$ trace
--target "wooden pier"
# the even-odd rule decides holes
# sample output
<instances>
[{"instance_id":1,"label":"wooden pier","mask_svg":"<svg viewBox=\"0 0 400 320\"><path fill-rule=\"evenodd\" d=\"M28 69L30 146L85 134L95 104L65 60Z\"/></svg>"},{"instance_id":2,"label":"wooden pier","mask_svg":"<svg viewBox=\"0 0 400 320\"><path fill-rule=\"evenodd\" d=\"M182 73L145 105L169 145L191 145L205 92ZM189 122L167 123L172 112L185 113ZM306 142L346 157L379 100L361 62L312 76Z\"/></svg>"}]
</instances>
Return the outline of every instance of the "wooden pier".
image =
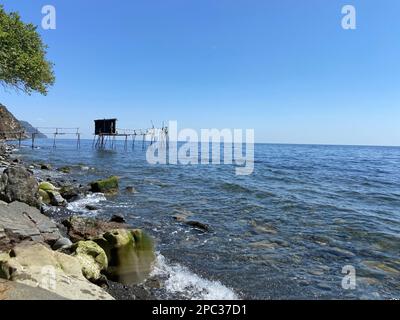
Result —
<instances>
[{"instance_id":1,"label":"wooden pier","mask_svg":"<svg viewBox=\"0 0 400 320\"><path fill-rule=\"evenodd\" d=\"M137 137L141 138L142 144L142 149L145 149L146 138L149 137L150 139L150 144L152 144L158 139L161 141L168 141L168 128L163 126L160 128L156 128L154 127L146 129L117 129L116 125L117 119L101 119L99 120L95 120L95 130L93 142L93 148L104 149L108 146L112 149L116 149L116 140L118 137L122 137L124 142L124 150L128 150L128 146L129 140L131 140L132 146L132 150L134 150Z\"/></svg>"},{"instance_id":2,"label":"wooden pier","mask_svg":"<svg viewBox=\"0 0 400 320\"><path fill-rule=\"evenodd\" d=\"M34 131L31 135L32 143L32 150L35 146L35 141L36 137L39 133L39 131L44 134L47 135L52 135L53 137L53 147L55 150L56 146L56 141L58 136L64 136L68 135L77 137L76 138L76 143L78 150L80 147L80 140L81 134L79 130L79 128L72 128L52 127L37 127L35 133Z\"/></svg>"}]
</instances>

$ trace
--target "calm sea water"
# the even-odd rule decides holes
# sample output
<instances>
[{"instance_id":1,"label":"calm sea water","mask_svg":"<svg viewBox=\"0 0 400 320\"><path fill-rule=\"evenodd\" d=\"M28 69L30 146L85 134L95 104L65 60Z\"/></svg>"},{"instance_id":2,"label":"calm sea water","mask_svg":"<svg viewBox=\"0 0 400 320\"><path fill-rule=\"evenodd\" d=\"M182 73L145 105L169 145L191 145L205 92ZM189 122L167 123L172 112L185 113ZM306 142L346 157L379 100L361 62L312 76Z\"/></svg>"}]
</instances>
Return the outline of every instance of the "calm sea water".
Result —
<instances>
[{"instance_id":1,"label":"calm sea water","mask_svg":"<svg viewBox=\"0 0 400 320\"><path fill-rule=\"evenodd\" d=\"M221 298L288 299L354 298L383 299L400 298L400 148L390 147L289 145L256 144L255 149L255 170L252 175L239 177L234 174L234 167L230 165L203 165L191 166L169 165L149 165L139 143L134 150L124 151L122 144L115 150L92 150L90 141L83 140L81 150L76 150L74 141L60 140L55 151L51 148L52 140L38 142L39 149L21 148L20 153L28 160L45 162L58 166L82 164L84 170L77 168L69 176L86 182L111 175L121 176L121 187L134 186L138 193L128 194L121 192L118 196L107 198L97 196L85 199L69 206L76 212L107 217L116 213L123 214L132 225L146 229L156 240L158 259L153 273L164 276L165 281L161 298ZM348 290L342 289L342 268L347 265L354 266L356 273L356 289ZM189 216L189 220L195 220L209 224L212 230L205 233L174 220L173 216L179 214ZM84 207L89 202L98 202L101 210L90 214Z\"/></svg>"}]
</instances>

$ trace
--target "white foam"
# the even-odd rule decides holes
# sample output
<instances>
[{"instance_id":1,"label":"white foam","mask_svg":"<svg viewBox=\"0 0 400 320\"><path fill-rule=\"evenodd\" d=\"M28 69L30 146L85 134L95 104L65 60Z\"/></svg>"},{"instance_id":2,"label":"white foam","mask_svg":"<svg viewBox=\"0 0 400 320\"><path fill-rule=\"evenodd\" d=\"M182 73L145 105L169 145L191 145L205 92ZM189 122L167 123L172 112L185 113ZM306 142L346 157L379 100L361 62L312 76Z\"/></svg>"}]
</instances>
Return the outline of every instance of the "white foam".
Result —
<instances>
[{"instance_id":1,"label":"white foam","mask_svg":"<svg viewBox=\"0 0 400 320\"><path fill-rule=\"evenodd\" d=\"M153 276L157 276L166 277L165 288L167 291L173 294L178 294L187 299L198 300L238 300L239 298L233 290L225 286L218 281L211 281L203 278L193 273L187 268L178 264L169 264L166 258L159 253L157 253L156 261L152 273Z\"/></svg>"},{"instance_id":2,"label":"white foam","mask_svg":"<svg viewBox=\"0 0 400 320\"><path fill-rule=\"evenodd\" d=\"M84 198L74 201L68 204L67 209L68 209L74 212L85 214L93 214L97 213L95 211L91 211L87 209L86 208L87 205L92 205L97 204L103 201L106 201L106 197L101 193L96 193L92 194L89 194Z\"/></svg>"}]
</instances>

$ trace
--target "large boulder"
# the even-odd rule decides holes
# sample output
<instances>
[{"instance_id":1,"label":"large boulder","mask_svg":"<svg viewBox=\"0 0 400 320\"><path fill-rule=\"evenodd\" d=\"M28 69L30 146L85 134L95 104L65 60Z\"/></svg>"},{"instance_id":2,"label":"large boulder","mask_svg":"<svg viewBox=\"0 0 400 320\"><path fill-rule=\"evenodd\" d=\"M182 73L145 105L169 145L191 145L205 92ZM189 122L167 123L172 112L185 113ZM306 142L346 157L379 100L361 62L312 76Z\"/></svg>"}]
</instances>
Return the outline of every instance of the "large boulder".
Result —
<instances>
[{"instance_id":1,"label":"large boulder","mask_svg":"<svg viewBox=\"0 0 400 320\"><path fill-rule=\"evenodd\" d=\"M147 278L151 270L152 264L155 259L153 241L146 233L139 229L130 229L128 225L122 223L108 222L97 219L78 217L71 217L62 223L67 227L69 237L73 242L91 240L98 244L104 251L107 255L108 265L107 270L104 272L109 279L126 284L135 284L140 283Z\"/></svg>"},{"instance_id":2,"label":"large boulder","mask_svg":"<svg viewBox=\"0 0 400 320\"><path fill-rule=\"evenodd\" d=\"M16 282L3 279L0 279L0 300L24 300L22 301L31 300L66 300L66 299L54 293L39 287L34 287L23 284Z\"/></svg>"},{"instance_id":3,"label":"large boulder","mask_svg":"<svg viewBox=\"0 0 400 320\"><path fill-rule=\"evenodd\" d=\"M128 228L128 225L122 223L112 222L107 222L102 220L83 217L76 216L72 216L62 222L62 223L67 229L68 235L73 242L84 240L91 240L102 237L103 234L111 230L123 228Z\"/></svg>"},{"instance_id":4,"label":"large boulder","mask_svg":"<svg viewBox=\"0 0 400 320\"><path fill-rule=\"evenodd\" d=\"M39 287L66 299L81 300L112 300L113 298L104 290L88 281L84 276L82 272L82 266L78 258L57 251L53 251L41 244L29 245L19 244L7 255L1 257L0 264L0 269L9 271L6 280L17 282L32 287Z\"/></svg>"},{"instance_id":5,"label":"large boulder","mask_svg":"<svg viewBox=\"0 0 400 320\"><path fill-rule=\"evenodd\" d=\"M47 217L41 214L39 210L24 203L18 202L13 202L9 204L0 201L0 251L6 248L10 248L15 244L24 241L37 242L51 244L55 243L61 236L56 224Z\"/></svg>"},{"instance_id":6,"label":"large boulder","mask_svg":"<svg viewBox=\"0 0 400 320\"><path fill-rule=\"evenodd\" d=\"M119 188L118 182L119 178L115 176L108 177L110 178L95 181L90 184L91 190L92 192L99 193L103 193L110 194L117 193Z\"/></svg>"},{"instance_id":7,"label":"large boulder","mask_svg":"<svg viewBox=\"0 0 400 320\"><path fill-rule=\"evenodd\" d=\"M40 205L38 190L38 184L33 174L23 167L10 167L5 170L1 176L0 181L0 200L2 200L9 203L15 201L23 202L29 205L39 207Z\"/></svg>"},{"instance_id":8,"label":"large boulder","mask_svg":"<svg viewBox=\"0 0 400 320\"><path fill-rule=\"evenodd\" d=\"M106 253L108 258L108 267L106 271L106 274L109 279L126 284L138 284L144 281L149 275L155 258L153 242L151 238L141 230L137 229L133 230L121 229L112 230L104 234L102 238L95 239L93 240L102 247Z\"/></svg>"},{"instance_id":9,"label":"large boulder","mask_svg":"<svg viewBox=\"0 0 400 320\"><path fill-rule=\"evenodd\" d=\"M102 276L101 272L106 270L108 266L108 260L106 255L103 249L97 244L93 241L80 241L76 243L72 246L73 255L78 259L82 267L82 272L85 277L89 280L93 282L100 280Z\"/></svg>"}]
</instances>

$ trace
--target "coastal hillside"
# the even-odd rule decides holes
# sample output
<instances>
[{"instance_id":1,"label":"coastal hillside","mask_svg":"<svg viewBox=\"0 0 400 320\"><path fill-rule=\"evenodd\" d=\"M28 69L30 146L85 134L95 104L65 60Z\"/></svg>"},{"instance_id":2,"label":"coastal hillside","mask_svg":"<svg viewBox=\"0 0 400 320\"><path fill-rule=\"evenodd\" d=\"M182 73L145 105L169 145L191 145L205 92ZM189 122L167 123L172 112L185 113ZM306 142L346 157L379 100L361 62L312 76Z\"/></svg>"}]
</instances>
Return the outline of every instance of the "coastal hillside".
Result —
<instances>
[{"instance_id":1,"label":"coastal hillside","mask_svg":"<svg viewBox=\"0 0 400 320\"><path fill-rule=\"evenodd\" d=\"M6 107L0 103L0 139L3 139L10 140L19 138L19 132L24 131L24 129L21 125L19 121L16 119L12 113L10 113Z\"/></svg>"},{"instance_id":2,"label":"coastal hillside","mask_svg":"<svg viewBox=\"0 0 400 320\"><path fill-rule=\"evenodd\" d=\"M31 134L35 132L36 132L36 138L42 139L46 139L47 137L46 135L42 133L32 126L29 122L25 121L19 120L19 122L24 129L25 129L25 133L29 136L33 135Z\"/></svg>"}]
</instances>

